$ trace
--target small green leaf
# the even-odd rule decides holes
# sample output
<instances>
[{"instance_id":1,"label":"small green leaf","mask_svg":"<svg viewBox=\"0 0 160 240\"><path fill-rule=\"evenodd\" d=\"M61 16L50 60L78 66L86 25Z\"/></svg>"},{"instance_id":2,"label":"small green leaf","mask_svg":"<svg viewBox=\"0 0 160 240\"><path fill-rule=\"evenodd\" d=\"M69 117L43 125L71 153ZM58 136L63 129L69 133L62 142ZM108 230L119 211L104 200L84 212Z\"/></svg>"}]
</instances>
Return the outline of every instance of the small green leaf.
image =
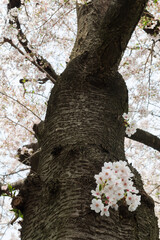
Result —
<instances>
[{"instance_id":1,"label":"small green leaf","mask_svg":"<svg viewBox=\"0 0 160 240\"><path fill-rule=\"evenodd\" d=\"M99 191L103 190L102 189L102 184L100 184L99 187Z\"/></svg>"},{"instance_id":2,"label":"small green leaf","mask_svg":"<svg viewBox=\"0 0 160 240\"><path fill-rule=\"evenodd\" d=\"M8 189L11 193L13 190L13 189L11 185L9 183L8 185Z\"/></svg>"},{"instance_id":3,"label":"small green leaf","mask_svg":"<svg viewBox=\"0 0 160 240\"><path fill-rule=\"evenodd\" d=\"M20 217L23 218L23 216L22 212L18 209L10 209L11 212L15 212L14 213L16 217Z\"/></svg>"},{"instance_id":4,"label":"small green leaf","mask_svg":"<svg viewBox=\"0 0 160 240\"><path fill-rule=\"evenodd\" d=\"M11 212L15 212L16 214L17 210L18 209L10 209Z\"/></svg>"},{"instance_id":5,"label":"small green leaf","mask_svg":"<svg viewBox=\"0 0 160 240\"><path fill-rule=\"evenodd\" d=\"M1 196L8 196L9 197L6 193L2 193Z\"/></svg>"},{"instance_id":6,"label":"small green leaf","mask_svg":"<svg viewBox=\"0 0 160 240\"><path fill-rule=\"evenodd\" d=\"M19 209L18 211L19 217L23 218L23 214L22 213Z\"/></svg>"}]
</instances>

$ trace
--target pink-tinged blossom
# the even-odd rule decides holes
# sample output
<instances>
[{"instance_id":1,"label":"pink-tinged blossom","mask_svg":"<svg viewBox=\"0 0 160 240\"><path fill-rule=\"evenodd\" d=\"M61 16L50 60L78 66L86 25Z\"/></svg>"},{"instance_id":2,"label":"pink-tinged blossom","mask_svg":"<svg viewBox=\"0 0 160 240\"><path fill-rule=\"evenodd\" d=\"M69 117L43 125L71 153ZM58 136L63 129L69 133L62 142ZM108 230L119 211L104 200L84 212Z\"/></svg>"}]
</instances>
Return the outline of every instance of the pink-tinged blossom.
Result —
<instances>
[{"instance_id":1,"label":"pink-tinged blossom","mask_svg":"<svg viewBox=\"0 0 160 240\"><path fill-rule=\"evenodd\" d=\"M135 193L135 194L139 193L139 192L133 185L130 190L131 193Z\"/></svg>"},{"instance_id":2,"label":"pink-tinged blossom","mask_svg":"<svg viewBox=\"0 0 160 240\"><path fill-rule=\"evenodd\" d=\"M102 171L104 169L112 169L112 162L105 162L104 165L104 167L102 167Z\"/></svg>"},{"instance_id":3,"label":"pink-tinged blossom","mask_svg":"<svg viewBox=\"0 0 160 240\"><path fill-rule=\"evenodd\" d=\"M135 194L133 194L129 192L127 193L126 202L129 206L128 210L131 211L135 211L137 207L141 204L140 202L141 198L142 197Z\"/></svg>"},{"instance_id":4,"label":"pink-tinged blossom","mask_svg":"<svg viewBox=\"0 0 160 240\"><path fill-rule=\"evenodd\" d=\"M133 128L135 128L136 130L137 126L135 119L134 121L133 119L130 123L130 127Z\"/></svg>"},{"instance_id":5,"label":"pink-tinged blossom","mask_svg":"<svg viewBox=\"0 0 160 240\"><path fill-rule=\"evenodd\" d=\"M122 200L126 202L129 207L128 210L131 211L135 211L138 206L139 204L140 206L140 196L137 196L138 191L133 185L133 181L130 179L134 176L130 169L127 165L127 162L121 160L117 162L113 162L105 163L103 167L102 168L102 172L95 176L97 187L95 191L93 189L91 192L94 198L91 205L91 209L97 211L95 212L100 212L101 216L106 215L104 216L109 216L109 207L116 209L114 210L118 210L118 201Z\"/></svg>"},{"instance_id":6,"label":"pink-tinged blossom","mask_svg":"<svg viewBox=\"0 0 160 240\"><path fill-rule=\"evenodd\" d=\"M7 185L3 185L2 187L1 185L1 190L2 190L6 191L8 187Z\"/></svg>"},{"instance_id":7,"label":"pink-tinged blossom","mask_svg":"<svg viewBox=\"0 0 160 240\"><path fill-rule=\"evenodd\" d=\"M110 216L109 210L109 206L104 206L103 204L103 207L102 207L100 215L103 216L104 215L108 217L109 216Z\"/></svg>"},{"instance_id":8,"label":"pink-tinged blossom","mask_svg":"<svg viewBox=\"0 0 160 240\"><path fill-rule=\"evenodd\" d=\"M112 204L111 208L112 208L117 211L118 209L118 204Z\"/></svg>"},{"instance_id":9,"label":"pink-tinged blossom","mask_svg":"<svg viewBox=\"0 0 160 240\"><path fill-rule=\"evenodd\" d=\"M126 202L129 206L134 200L134 198L132 193L128 192L127 193Z\"/></svg>"},{"instance_id":10,"label":"pink-tinged blossom","mask_svg":"<svg viewBox=\"0 0 160 240\"><path fill-rule=\"evenodd\" d=\"M141 203L140 204L141 196L136 195L134 194L132 198L132 201L129 206L128 210L131 211L131 212L136 210L137 208Z\"/></svg>"},{"instance_id":11,"label":"pink-tinged blossom","mask_svg":"<svg viewBox=\"0 0 160 240\"><path fill-rule=\"evenodd\" d=\"M114 190L115 190L115 188L114 184L109 184L105 185L103 192L107 195L107 194L112 195Z\"/></svg>"},{"instance_id":12,"label":"pink-tinged blossom","mask_svg":"<svg viewBox=\"0 0 160 240\"><path fill-rule=\"evenodd\" d=\"M129 120L129 117L127 113L123 113L122 117L126 120Z\"/></svg>"},{"instance_id":13,"label":"pink-tinged blossom","mask_svg":"<svg viewBox=\"0 0 160 240\"><path fill-rule=\"evenodd\" d=\"M101 198L101 194L102 194L97 188L96 191L92 190L91 189L92 196L96 197L97 198Z\"/></svg>"},{"instance_id":14,"label":"pink-tinged blossom","mask_svg":"<svg viewBox=\"0 0 160 240\"><path fill-rule=\"evenodd\" d=\"M127 137L131 137L132 133L131 129L129 128L131 127L127 127L125 133L129 136Z\"/></svg>"},{"instance_id":15,"label":"pink-tinged blossom","mask_svg":"<svg viewBox=\"0 0 160 240\"><path fill-rule=\"evenodd\" d=\"M119 200L123 198L124 196L124 191L125 190L121 189L119 190L115 193L117 201L118 200Z\"/></svg>"},{"instance_id":16,"label":"pink-tinged blossom","mask_svg":"<svg viewBox=\"0 0 160 240\"><path fill-rule=\"evenodd\" d=\"M106 182L110 182L110 183L115 181L115 177L112 172L112 170L108 169L102 169L102 174L103 172L104 176Z\"/></svg>"},{"instance_id":17,"label":"pink-tinged blossom","mask_svg":"<svg viewBox=\"0 0 160 240\"><path fill-rule=\"evenodd\" d=\"M121 189L123 185L123 184L120 178L117 178L114 185L116 185L113 187L117 190Z\"/></svg>"},{"instance_id":18,"label":"pink-tinged blossom","mask_svg":"<svg viewBox=\"0 0 160 240\"><path fill-rule=\"evenodd\" d=\"M131 136L132 135L136 132L137 126L135 121L134 120L130 120L130 116L128 114L124 113L122 116L124 119L124 124L126 127L125 133L126 133L130 138Z\"/></svg>"},{"instance_id":19,"label":"pink-tinged blossom","mask_svg":"<svg viewBox=\"0 0 160 240\"><path fill-rule=\"evenodd\" d=\"M98 184L102 184L103 183L105 178L104 173L100 172L99 174L94 176L96 180L97 185Z\"/></svg>"},{"instance_id":20,"label":"pink-tinged blossom","mask_svg":"<svg viewBox=\"0 0 160 240\"><path fill-rule=\"evenodd\" d=\"M124 166L122 166L119 171L119 174L121 178L126 179L127 177L127 179L134 176L131 172L128 166L122 167Z\"/></svg>"},{"instance_id":21,"label":"pink-tinged blossom","mask_svg":"<svg viewBox=\"0 0 160 240\"><path fill-rule=\"evenodd\" d=\"M103 204L101 200L100 199L96 200L98 199L92 199L92 204L90 205L91 209L92 210L93 210L97 213L99 213L103 207Z\"/></svg>"}]
</instances>

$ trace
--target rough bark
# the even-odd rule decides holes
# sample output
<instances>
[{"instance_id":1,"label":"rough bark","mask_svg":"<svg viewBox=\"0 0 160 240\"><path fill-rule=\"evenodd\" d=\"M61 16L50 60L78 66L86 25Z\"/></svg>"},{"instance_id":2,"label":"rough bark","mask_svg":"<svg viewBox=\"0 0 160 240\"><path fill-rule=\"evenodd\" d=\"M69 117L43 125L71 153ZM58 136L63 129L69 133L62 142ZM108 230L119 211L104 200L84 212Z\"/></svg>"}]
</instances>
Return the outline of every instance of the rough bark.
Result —
<instances>
[{"instance_id":1,"label":"rough bark","mask_svg":"<svg viewBox=\"0 0 160 240\"><path fill-rule=\"evenodd\" d=\"M24 198L24 220L22 226L22 240L62 240L66 239L87 240L91 239L124 240L158 240L158 233L157 220L154 213L154 204L152 199L144 192L142 182L140 176L130 164L130 168L135 174L134 182L136 187L141 191L142 203L135 212L129 212L125 206L121 206L118 211L111 210L111 217L103 217L90 210L91 196L90 191L95 188L94 175L99 173L104 162L111 161L126 160L124 152L124 144L125 130L122 117L122 114L127 111L128 103L127 89L124 80L117 70L122 54L125 48L145 6L146 0L114 0L107 1L101 0L97 0L85 5L78 7L78 30L77 39L71 55L71 60L52 90L48 105L47 112L43 127L38 136L39 144L41 148L37 173L31 173L26 180L24 187L21 191L21 194Z\"/></svg>"}]
</instances>

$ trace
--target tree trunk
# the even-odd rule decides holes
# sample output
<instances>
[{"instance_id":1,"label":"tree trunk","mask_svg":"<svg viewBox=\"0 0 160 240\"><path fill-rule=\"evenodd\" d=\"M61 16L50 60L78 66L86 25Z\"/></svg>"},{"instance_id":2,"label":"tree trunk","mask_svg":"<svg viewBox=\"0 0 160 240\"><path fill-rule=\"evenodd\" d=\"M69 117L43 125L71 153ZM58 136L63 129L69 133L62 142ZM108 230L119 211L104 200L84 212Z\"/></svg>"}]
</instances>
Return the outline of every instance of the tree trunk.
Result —
<instances>
[{"instance_id":1,"label":"tree trunk","mask_svg":"<svg viewBox=\"0 0 160 240\"><path fill-rule=\"evenodd\" d=\"M137 24L145 6L146 0L98 0L90 2L86 5L77 6L78 24L78 29L77 38L71 56L71 60L52 90L48 104L47 112L42 131L37 132L39 142L41 149L37 173L31 173L25 181L25 190L21 191L25 198L24 213L24 220L22 224L22 240L62 240L66 239L87 240L91 239L124 240L158 240L158 233L157 220L154 213L154 204L152 199L144 192L142 182L140 176L134 168L130 165L131 170L135 174L134 181L136 187L141 193L141 204L135 212L129 212L125 206L120 206L118 211L110 210L110 217L101 216L90 209L91 199L91 190L95 188L95 184L94 175L99 173L104 162L126 160L124 150L124 144L125 128L123 123L122 114L127 111L128 105L128 95L126 86L124 81L117 69L123 53L134 29Z\"/></svg>"}]
</instances>

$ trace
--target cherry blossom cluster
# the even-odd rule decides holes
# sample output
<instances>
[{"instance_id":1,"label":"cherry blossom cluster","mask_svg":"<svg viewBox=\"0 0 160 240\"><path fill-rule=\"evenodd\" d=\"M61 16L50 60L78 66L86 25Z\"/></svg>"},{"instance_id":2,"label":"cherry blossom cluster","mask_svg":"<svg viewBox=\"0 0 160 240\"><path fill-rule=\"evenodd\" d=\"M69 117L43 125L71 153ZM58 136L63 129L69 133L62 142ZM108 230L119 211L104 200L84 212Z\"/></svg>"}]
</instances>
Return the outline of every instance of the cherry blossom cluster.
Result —
<instances>
[{"instance_id":1,"label":"cherry blossom cluster","mask_svg":"<svg viewBox=\"0 0 160 240\"><path fill-rule=\"evenodd\" d=\"M130 118L129 114L125 113L121 116L124 118L124 123L126 128L125 132L130 138L131 136L132 135L136 132L137 128L136 122L130 119Z\"/></svg>"},{"instance_id":2,"label":"cherry blossom cluster","mask_svg":"<svg viewBox=\"0 0 160 240\"><path fill-rule=\"evenodd\" d=\"M33 153L33 149L29 148L28 148L24 146L23 148L22 146L21 153L22 154L28 153L31 154Z\"/></svg>"},{"instance_id":3,"label":"cherry blossom cluster","mask_svg":"<svg viewBox=\"0 0 160 240\"><path fill-rule=\"evenodd\" d=\"M96 190L92 190L91 192L94 198L92 200L92 204L90 205L91 209L95 211L96 213L100 213L101 216L105 215L106 216L110 216L109 209L110 207L116 210L118 210L119 203L122 203L129 206L128 209L130 212L135 211L140 204L141 196L137 195L135 195L139 192L133 185L133 181L130 179L134 176L131 172L125 161L119 160L121 161L115 162L109 162L107 163L105 162L101 172L97 175L95 175L95 177L97 185Z\"/></svg>"}]
</instances>

